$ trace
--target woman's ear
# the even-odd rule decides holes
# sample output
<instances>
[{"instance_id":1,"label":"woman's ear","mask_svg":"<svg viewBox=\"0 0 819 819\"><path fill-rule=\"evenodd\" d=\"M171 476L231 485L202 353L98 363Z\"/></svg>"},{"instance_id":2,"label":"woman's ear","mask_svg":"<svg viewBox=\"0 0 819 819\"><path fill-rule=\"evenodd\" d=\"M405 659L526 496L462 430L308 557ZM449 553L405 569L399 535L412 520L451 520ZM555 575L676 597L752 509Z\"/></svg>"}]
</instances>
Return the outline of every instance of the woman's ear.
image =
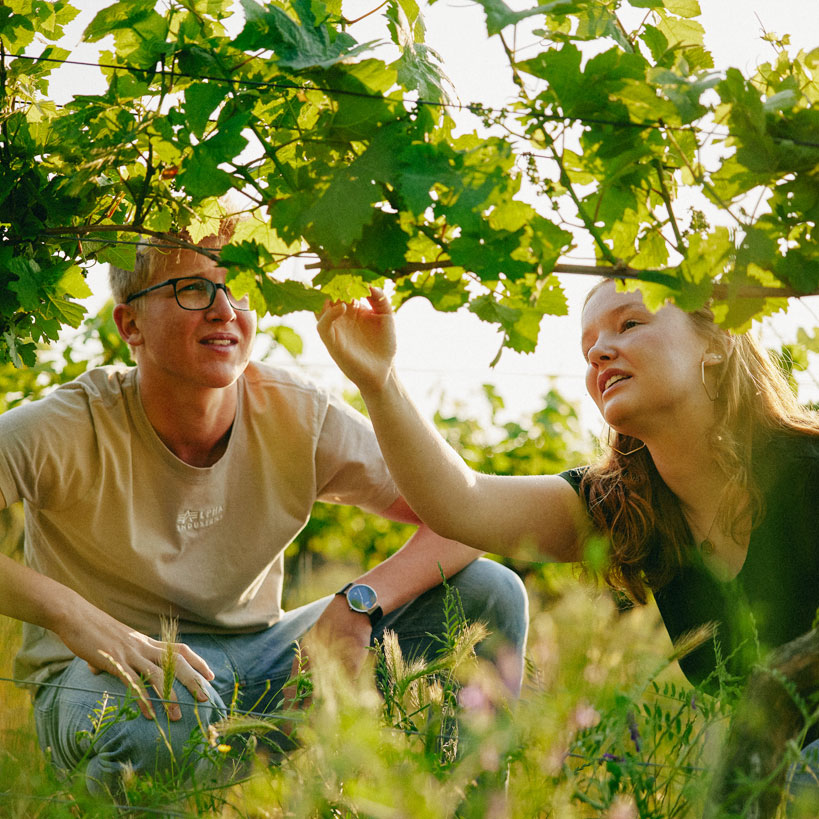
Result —
<instances>
[{"instance_id":1,"label":"woman's ear","mask_svg":"<svg viewBox=\"0 0 819 819\"><path fill-rule=\"evenodd\" d=\"M716 352L706 352L703 357L703 364L706 366L710 366L722 363L725 359L725 357L722 353Z\"/></svg>"},{"instance_id":2,"label":"woman's ear","mask_svg":"<svg viewBox=\"0 0 819 819\"><path fill-rule=\"evenodd\" d=\"M734 351L735 343L735 337L729 333L722 331L717 338L712 338L702 359L705 366L711 366L726 363L730 360Z\"/></svg>"},{"instance_id":3,"label":"woman's ear","mask_svg":"<svg viewBox=\"0 0 819 819\"><path fill-rule=\"evenodd\" d=\"M123 340L132 348L143 344L143 339L139 324L137 312L134 308L127 304L121 303L114 306L113 311L113 317L119 333Z\"/></svg>"}]
</instances>

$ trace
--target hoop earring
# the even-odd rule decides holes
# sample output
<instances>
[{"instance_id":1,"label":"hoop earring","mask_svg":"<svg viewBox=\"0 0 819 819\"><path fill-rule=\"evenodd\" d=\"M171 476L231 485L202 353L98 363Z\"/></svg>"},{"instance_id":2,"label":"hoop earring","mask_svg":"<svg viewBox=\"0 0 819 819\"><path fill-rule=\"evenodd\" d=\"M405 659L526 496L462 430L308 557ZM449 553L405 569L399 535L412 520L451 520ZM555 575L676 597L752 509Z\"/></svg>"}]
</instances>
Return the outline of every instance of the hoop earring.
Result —
<instances>
[{"instance_id":1,"label":"hoop earring","mask_svg":"<svg viewBox=\"0 0 819 819\"><path fill-rule=\"evenodd\" d=\"M716 392L713 396L708 387L705 375L705 362L704 358L701 362L701 381L707 396L711 402L715 402L719 397L719 387Z\"/></svg>"},{"instance_id":2,"label":"hoop earring","mask_svg":"<svg viewBox=\"0 0 819 819\"><path fill-rule=\"evenodd\" d=\"M611 436L612 428L608 427L606 444L609 448L622 456L629 456L646 447L646 443L644 441L638 446L626 452L624 452L614 446L611 442Z\"/></svg>"}]
</instances>

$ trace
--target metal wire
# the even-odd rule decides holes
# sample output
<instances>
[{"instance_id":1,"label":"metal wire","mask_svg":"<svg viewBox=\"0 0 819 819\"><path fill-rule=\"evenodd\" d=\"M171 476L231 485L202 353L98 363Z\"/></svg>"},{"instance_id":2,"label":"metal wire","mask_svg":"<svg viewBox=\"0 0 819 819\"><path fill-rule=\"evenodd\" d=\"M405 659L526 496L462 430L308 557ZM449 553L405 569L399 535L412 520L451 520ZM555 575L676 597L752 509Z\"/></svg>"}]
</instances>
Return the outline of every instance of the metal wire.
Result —
<instances>
[{"instance_id":1,"label":"metal wire","mask_svg":"<svg viewBox=\"0 0 819 819\"><path fill-rule=\"evenodd\" d=\"M107 69L128 71L189 79L238 84L254 88L270 88L299 91L317 91L332 96L347 96L401 104L467 111L476 115L487 113L511 116L509 109L486 106L480 103L462 103L400 97L313 85L305 85L294 82L267 81L194 74L155 68L142 68L134 66L21 54L10 54L6 57L12 58ZM730 136L730 131L706 130L693 125L670 125L661 121L651 121L639 122L598 117L587 117L537 112L537 116L544 120L651 130L693 132L706 136ZM807 147L819 148L819 142L774 135L768 135L772 141Z\"/></svg>"}]
</instances>

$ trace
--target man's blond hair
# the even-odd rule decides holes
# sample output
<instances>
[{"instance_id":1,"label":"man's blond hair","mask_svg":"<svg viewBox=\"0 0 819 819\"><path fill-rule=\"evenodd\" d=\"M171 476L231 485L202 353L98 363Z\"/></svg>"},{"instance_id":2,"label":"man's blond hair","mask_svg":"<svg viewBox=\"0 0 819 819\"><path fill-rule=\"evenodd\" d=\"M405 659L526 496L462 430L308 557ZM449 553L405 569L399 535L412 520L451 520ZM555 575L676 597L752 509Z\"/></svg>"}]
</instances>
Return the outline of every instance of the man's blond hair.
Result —
<instances>
[{"instance_id":1,"label":"man's blond hair","mask_svg":"<svg viewBox=\"0 0 819 819\"><path fill-rule=\"evenodd\" d=\"M176 232L171 232L139 243L137 247L134 269L128 270L109 263L109 284L115 304L125 302L129 296L147 287L156 268L161 263L176 263L184 252L194 252L189 248L174 244L175 241L192 242L191 238L186 229ZM217 233L206 237L196 243L197 246L218 249L231 240L240 216L233 214L226 214L221 219Z\"/></svg>"}]
</instances>

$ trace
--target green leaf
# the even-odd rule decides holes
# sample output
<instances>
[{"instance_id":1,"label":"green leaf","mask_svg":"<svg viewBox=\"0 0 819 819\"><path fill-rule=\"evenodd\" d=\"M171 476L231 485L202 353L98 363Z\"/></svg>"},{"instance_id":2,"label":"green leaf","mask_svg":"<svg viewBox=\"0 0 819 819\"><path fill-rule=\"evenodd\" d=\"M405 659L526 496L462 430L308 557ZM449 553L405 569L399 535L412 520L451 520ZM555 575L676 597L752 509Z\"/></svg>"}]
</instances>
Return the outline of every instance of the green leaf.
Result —
<instances>
[{"instance_id":1,"label":"green leaf","mask_svg":"<svg viewBox=\"0 0 819 819\"><path fill-rule=\"evenodd\" d=\"M454 278L441 273L417 275L415 278L405 277L399 280L396 286L395 295L398 304L402 304L409 299L418 296L422 297L428 300L436 310L447 312L455 311L467 303L469 296L466 284L458 271Z\"/></svg>"},{"instance_id":2,"label":"green leaf","mask_svg":"<svg viewBox=\"0 0 819 819\"><path fill-rule=\"evenodd\" d=\"M550 275L540 283L540 287L535 304L535 309L541 314L559 316L563 316L568 314L568 301L562 286L556 276Z\"/></svg>"},{"instance_id":3,"label":"green leaf","mask_svg":"<svg viewBox=\"0 0 819 819\"><path fill-rule=\"evenodd\" d=\"M196 137L201 139L211 115L219 104L225 98L226 88L225 84L206 82L197 82L187 88L184 93L185 99L184 109L188 125L191 131Z\"/></svg>"},{"instance_id":4,"label":"green leaf","mask_svg":"<svg viewBox=\"0 0 819 819\"><path fill-rule=\"evenodd\" d=\"M506 329L510 328L520 319L522 314L519 309L507 307L497 301L490 295L486 295L473 299L469 304L469 311L475 314L484 322L499 324Z\"/></svg>"},{"instance_id":5,"label":"green leaf","mask_svg":"<svg viewBox=\"0 0 819 819\"><path fill-rule=\"evenodd\" d=\"M136 262L136 245L124 245L110 245L104 246L98 251L95 254L97 261L103 263L108 263L125 270L133 270Z\"/></svg>"},{"instance_id":6,"label":"green leaf","mask_svg":"<svg viewBox=\"0 0 819 819\"><path fill-rule=\"evenodd\" d=\"M664 0L663 4L667 10L681 17L688 18L698 17L701 13L701 9L698 0Z\"/></svg>"},{"instance_id":7,"label":"green leaf","mask_svg":"<svg viewBox=\"0 0 819 819\"><path fill-rule=\"evenodd\" d=\"M630 266L637 268L645 268L649 269L661 267L667 263L669 255L668 246L663 236L659 232L651 231L639 239L638 244L639 251L630 261Z\"/></svg>"},{"instance_id":8,"label":"green leaf","mask_svg":"<svg viewBox=\"0 0 819 819\"><path fill-rule=\"evenodd\" d=\"M302 219L306 233L311 240L325 249L335 259L343 258L355 242L361 238L364 227L374 219L374 206L383 198L380 189L371 179L355 176L342 172L331 183L325 192L318 197L313 205L304 212Z\"/></svg>"},{"instance_id":9,"label":"green leaf","mask_svg":"<svg viewBox=\"0 0 819 819\"><path fill-rule=\"evenodd\" d=\"M85 30L83 34L83 40L91 43L96 42L114 32L122 30L132 31L145 22L162 18L154 11L154 0L119 0L119 1L99 11Z\"/></svg>"},{"instance_id":10,"label":"green leaf","mask_svg":"<svg viewBox=\"0 0 819 819\"><path fill-rule=\"evenodd\" d=\"M326 283L322 285L322 291L328 299L335 301L351 301L366 298L370 293L369 277L357 275L355 271L335 272Z\"/></svg>"},{"instance_id":11,"label":"green leaf","mask_svg":"<svg viewBox=\"0 0 819 819\"><path fill-rule=\"evenodd\" d=\"M658 24L658 28L663 34L671 47L688 46L702 46L704 39L704 27L697 21L663 16Z\"/></svg>"},{"instance_id":12,"label":"green leaf","mask_svg":"<svg viewBox=\"0 0 819 819\"><path fill-rule=\"evenodd\" d=\"M47 299L54 313L61 324L67 324L74 328L79 327L87 311L83 306L72 301L49 294ZM47 330L45 335L54 340L58 339L59 331L57 326Z\"/></svg>"},{"instance_id":13,"label":"green leaf","mask_svg":"<svg viewBox=\"0 0 819 819\"><path fill-rule=\"evenodd\" d=\"M267 328L264 332L273 338L276 344L284 349L294 358L298 358L303 352L303 339L294 329L286 325L278 325Z\"/></svg>"},{"instance_id":14,"label":"green leaf","mask_svg":"<svg viewBox=\"0 0 819 819\"><path fill-rule=\"evenodd\" d=\"M183 187L196 199L200 200L210 197L220 197L233 187L234 181L232 176L218 167L217 163L204 154L199 157L189 157L183 163L182 168L176 179L177 184Z\"/></svg>"},{"instance_id":15,"label":"green leaf","mask_svg":"<svg viewBox=\"0 0 819 819\"><path fill-rule=\"evenodd\" d=\"M499 33L505 28L531 16L559 13L561 9L571 9L574 4L571 0L556 0L528 9L520 11L514 11L502 0L475 0L478 4L482 6L486 15L487 31L490 36Z\"/></svg>"},{"instance_id":16,"label":"green leaf","mask_svg":"<svg viewBox=\"0 0 819 819\"><path fill-rule=\"evenodd\" d=\"M61 294L80 299L88 298L93 295L91 290L80 267L76 265L71 265L65 273L60 278L57 285L57 292ZM134 269L132 267L125 269Z\"/></svg>"},{"instance_id":17,"label":"green leaf","mask_svg":"<svg viewBox=\"0 0 819 819\"><path fill-rule=\"evenodd\" d=\"M262 292L268 311L271 315L283 315L287 313L304 310L315 312L321 310L327 300L327 296L323 293L307 287L300 283L292 280L277 281L265 276L262 280Z\"/></svg>"},{"instance_id":18,"label":"green leaf","mask_svg":"<svg viewBox=\"0 0 819 819\"><path fill-rule=\"evenodd\" d=\"M531 271L535 267L532 263L515 259L512 254L520 245L520 235L501 232L491 233L487 231L484 235L479 236L467 235L456 238L449 244L450 256L454 264L475 273L483 280L498 280L502 273L513 280Z\"/></svg>"},{"instance_id":19,"label":"green leaf","mask_svg":"<svg viewBox=\"0 0 819 819\"><path fill-rule=\"evenodd\" d=\"M28 260L17 257L11 260L8 265L9 272L16 275L16 279L8 283L7 287L18 295L20 305L24 310L33 311L39 309L41 302L41 269L35 260Z\"/></svg>"},{"instance_id":20,"label":"green leaf","mask_svg":"<svg viewBox=\"0 0 819 819\"><path fill-rule=\"evenodd\" d=\"M792 248L781 258L775 269L777 276L799 293L813 293L819 291L819 255L809 255L800 248Z\"/></svg>"},{"instance_id":21,"label":"green leaf","mask_svg":"<svg viewBox=\"0 0 819 819\"><path fill-rule=\"evenodd\" d=\"M316 25L308 3L295 1L292 5L299 17L298 22L290 17L281 9L273 5L262 8L251 0L241 0L246 18L245 27L234 41L234 46L241 50L271 49L274 53L279 66L297 70L319 67L326 68L366 49L368 44L359 45L348 33L333 31L326 24Z\"/></svg>"}]
</instances>

